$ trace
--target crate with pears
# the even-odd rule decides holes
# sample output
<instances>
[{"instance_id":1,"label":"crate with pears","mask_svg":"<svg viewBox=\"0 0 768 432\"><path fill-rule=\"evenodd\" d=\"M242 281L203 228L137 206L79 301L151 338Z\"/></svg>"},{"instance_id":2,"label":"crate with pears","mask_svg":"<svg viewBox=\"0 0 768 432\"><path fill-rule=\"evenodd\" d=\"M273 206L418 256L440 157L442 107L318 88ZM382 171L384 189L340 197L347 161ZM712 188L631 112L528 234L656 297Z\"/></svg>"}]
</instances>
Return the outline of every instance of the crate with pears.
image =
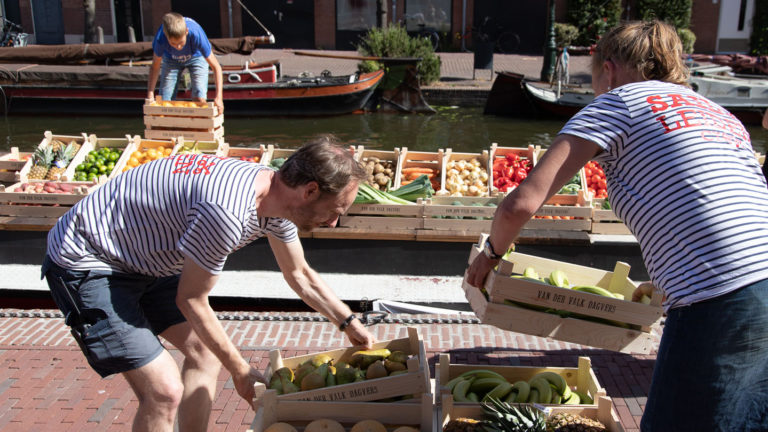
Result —
<instances>
[{"instance_id":1,"label":"crate with pears","mask_svg":"<svg viewBox=\"0 0 768 432\"><path fill-rule=\"evenodd\" d=\"M278 401L291 400L314 401L372 401L414 397L430 391L430 376L423 342L419 338L415 328L407 328L408 337L375 343L369 351L353 347L283 359L279 350L270 351L270 364L265 374L268 380L268 387L260 383L256 384L254 405L259 404L261 397L268 388L278 392Z\"/></svg>"}]
</instances>

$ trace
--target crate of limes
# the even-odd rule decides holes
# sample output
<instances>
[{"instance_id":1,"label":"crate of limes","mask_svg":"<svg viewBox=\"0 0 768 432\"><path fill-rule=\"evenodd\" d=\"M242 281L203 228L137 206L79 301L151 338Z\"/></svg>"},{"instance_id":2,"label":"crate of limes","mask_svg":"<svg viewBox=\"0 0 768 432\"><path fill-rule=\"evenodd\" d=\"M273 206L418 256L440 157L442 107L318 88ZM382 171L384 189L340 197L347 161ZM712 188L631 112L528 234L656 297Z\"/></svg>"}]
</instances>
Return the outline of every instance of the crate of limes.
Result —
<instances>
[{"instance_id":1,"label":"crate of limes","mask_svg":"<svg viewBox=\"0 0 768 432\"><path fill-rule=\"evenodd\" d=\"M133 148L132 138L128 135L124 138L100 138L92 134L71 164L64 177L71 181L83 181L100 182L119 174L126 162L128 155Z\"/></svg>"}]
</instances>

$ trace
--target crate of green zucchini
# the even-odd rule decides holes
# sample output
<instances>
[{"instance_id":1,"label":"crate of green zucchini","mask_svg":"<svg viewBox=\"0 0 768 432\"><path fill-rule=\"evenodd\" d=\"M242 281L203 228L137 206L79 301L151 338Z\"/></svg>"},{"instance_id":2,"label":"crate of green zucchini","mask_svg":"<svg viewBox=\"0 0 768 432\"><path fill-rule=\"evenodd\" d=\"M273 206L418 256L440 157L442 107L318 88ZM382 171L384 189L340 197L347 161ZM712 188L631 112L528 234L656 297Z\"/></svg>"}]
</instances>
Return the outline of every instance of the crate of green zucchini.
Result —
<instances>
[{"instance_id":1,"label":"crate of green zucchini","mask_svg":"<svg viewBox=\"0 0 768 432\"><path fill-rule=\"evenodd\" d=\"M424 201L424 228L434 230L460 231L481 233L489 231L496 208L503 198L502 196L486 197L464 197L434 196L430 199Z\"/></svg>"},{"instance_id":2,"label":"crate of green zucchini","mask_svg":"<svg viewBox=\"0 0 768 432\"><path fill-rule=\"evenodd\" d=\"M488 274L481 290L470 285L465 278L462 286L471 306L482 322L512 331L629 353L649 353L655 344L652 328L658 325L663 313L661 305L662 295L658 292L640 302L630 301L637 284L628 278L630 266L618 261L613 272L513 252L499 262L498 266ZM471 248L469 263L479 254L486 235L482 235L479 242Z\"/></svg>"},{"instance_id":3,"label":"crate of green zucchini","mask_svg":"<svg viewBox=\"0 0 768 432\"><path fill-rule=\"evenodd\" d=\"M592 369L590 357L579 357L577 367L508 366L465 364L452 364L448 353L441 353L435 371L435 386L437 394L450 393L455 404L476 404L491 397L510 403L536 403L544 405L594 405L597 398L606 394Z\"/></svg>"}]
</instances>

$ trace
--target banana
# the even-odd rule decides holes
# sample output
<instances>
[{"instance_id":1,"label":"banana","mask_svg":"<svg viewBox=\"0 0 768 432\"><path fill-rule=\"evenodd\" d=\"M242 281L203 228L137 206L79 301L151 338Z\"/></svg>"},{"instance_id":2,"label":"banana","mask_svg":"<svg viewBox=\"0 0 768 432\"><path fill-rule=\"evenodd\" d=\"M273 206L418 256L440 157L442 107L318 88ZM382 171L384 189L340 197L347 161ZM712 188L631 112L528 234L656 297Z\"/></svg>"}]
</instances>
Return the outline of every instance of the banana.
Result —
<instances>
[{"instance_id":1,"label":"banana","mask_svg":"<svg viewBox=\"0 0 768 432\"><path fill-rule=\"evenodd\" d=\"M538 397L539 393L537 389L535 388L531 388L530 391L527 402L530 403L536 403L540 402Z\"/></svg>"},{"instance_id":2,"label":"banana","mask_svg":"<svg viewBox=\"0 0 768 432\"><path fill-rule=\"evenodd\" d=\"M531 391L537 390L538 396L538 402L543 403L549 403L552 398L552 389L549 383L546 379L540 378L534 378L528 381L531 387Z\"/></svg>"},{"instance_id":3,"label":"banana","mask_svg":"<svg viewBox=\"0 0 768 432\"><path fill-rule=\"evenodd\" d=\"M476 378L472 383L468 391L480 394L485 394L487 393L499 385L503 383L507 383L507 381L502 379L496 378Z\"/></svg>"},{"instance_id":4,"label":"banana","mask_svg":"<svg viewBox=\"0 0 768 432\"><path fill-rule=\"evenodd\" d=\"M449 382L445 384L445 386L448 390L452 392L455 386L461 381L465 380L465 377L460 376L450 380Z\"/></svg>"},{"instance_id":5,"label":"banana","mask_svg":"<svg viewBox=\"0 0 768 432\"><path fill-rule=\"evenodd\" d=\"M514 402L519 403L524 403L528 401L531 389L529 384L525 381L516 381L513 385L513 391L517 391L517 396Z\"/></svg>"},{"instance_id":6,"label":"banana","mask_svg":"<svg viewBox=\"0 0 768 432\"><path fill-rule=\"evenodd\" d=\"M612 296L616 298L621 300L625 300L625 296L623 294L619 293L612 293Z\"/></svg>"},{"instance_id":7,"label":"banana","mask_svg":"<svg viewBox=\"0 0 768 432\"><path fill-rule=\"evenodd\" d=\"M560 396L555 390L554 392L553 390L552 395L550 402L552 404L561 404L562 402L562 396Z\"/></svg>"},{"instance_id":8,"label":"banana","mask_svg":"<svg viewBox=\"0 0 768 432\"><path fill-rule=\"evenodd\" d=\"M474 369L463 373L459 376L465 378L469 377L476 378L496 378L507 381L503 376L496 372L491 370L483 369Z\"/></svg>"},{"instance_id":9,"label":"banana","mask_svg":"<svg viewBox=\"0 0 768 432\"><path fill-rule=\"evenodd\" d=\"M579 395L574 391L574 393L573 391L568 399L564 399L564 403L568 405L576 405L580 404L581 400Z\"/></svg>"},{"instance_id":10,"label":"banana","mask_svg":"<svg viewBox=\"0 0 768 432\"><path fill-rule=\"evenodd\" d=\"M474 377L469 379L465 379L457 383L454 387L452 393L454 401L459 402L471 402L467 397L467 393L471 384L474 381Z\"/></svg>"},{"instance_id":11,"label":"banana","mask_svg":"<svg viewBox=\"0 0 768 432\"><path fill-rule=\"evenodd\" d=\"M540 278L538 274L534 268L532 267L526 267L523 272L523 276L526 277L539 280Z\"/></svg>"},{"instance_id":12,"label":"banana","mask_svg":"<svg viewBox=\"0 0 768 432\"><path fill-rule=\"evenodd\" d=\"M555 270L550 273L548 280L549 284L559 287L564 288L569 288L570 284L566 274L560 270Z\"/></svg>"},{"instance_id":13,"label":"banana","mask_svg":"<svg viewBox=\"0 0 768 432\"><path fill-rule=\"evenodd\" d=\"M542 378L549 382L556 390L557 394L561 396L564 401L570 397L571 391L564 377L557 373L550 371L544 371L546 372L541 372L535 375L533 378Z\"/></svg>"},{"instance_id":14,"label":"banana","mask_svg":"<svg viewBox=\"0 0 768 432\"><path fill-rule=\"evenodd\" d=\"M611 298L615 298L612 292L605 289L601 287L595 286L577 286L572 288L572 289L577 291L590 293L607 297Z\"/></svg>"},{"instance_id":15,"label":"banana","mask_svg":"<svg viewBox=\"0 0 768 432\"><path fill-rule=\"evenodd\" d=\"M470 402L474 402L475 403L479 402L479 398L477 394L473 392L471 392L467 394L467 398Z\"/></svg>"},{"instance_id":16,"label":"banana","mask_svg":"<svg viewBox=\"0 0 768 432\"><path fill-rule=\"evenodd\" d=\"M516 402L516 400L518 397L519 393L518 389L517 389L513 387L509 393L507 395L504 400L504 402L511 404Z\"/></svg>"},{"instance_id":17,"label":"banana","mask_svg":"<svg viewBox=\"0 0 768 432\"><path fill-rule=\"evenodd\" d=\"M511 392L512 388L512 384L505 382L499 384L486 394L484 399L492 397L501 400L509 393Z\"/></svg>"}]
</instances>

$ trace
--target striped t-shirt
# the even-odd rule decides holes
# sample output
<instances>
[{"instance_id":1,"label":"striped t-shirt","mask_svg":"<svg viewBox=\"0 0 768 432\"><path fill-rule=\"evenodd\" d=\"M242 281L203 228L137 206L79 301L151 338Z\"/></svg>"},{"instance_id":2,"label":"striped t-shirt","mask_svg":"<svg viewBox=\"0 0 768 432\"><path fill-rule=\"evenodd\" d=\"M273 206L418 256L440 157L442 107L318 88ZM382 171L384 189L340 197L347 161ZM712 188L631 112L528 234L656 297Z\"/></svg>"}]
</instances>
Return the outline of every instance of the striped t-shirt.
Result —
<instances>
[{"instance_id":1,"label":"striped t-shirt","mask_svg":"<svg viewBox=\"0 0 768 432\"><path fill-rule=\"evenodd\" d=\"M61 218L48 235L47 253L56 264L74 270L105 270L161 277L180 273L186 255L212 274L221 273L228 254L269 233L283 242L295 241L298 237L296 225L286 219L258 217L256 203L256 175L268 167L262 165L207 155L184 154L147 163L121 174L83 199Z\"/></svg>"},{"instance_id":2,"label":"striped t-shirt","mask_svg":"<svg viewBox=\"0 0 768 432\"><path fill-rule=\"evenodd\" d=\"M599 97L573 117L560 132L591 140L604 150L597 158L607 175L608 199L617 216L622 219L639 241L644 261L653 283L667 294L666 308L683 306L718 296L768 277L768 188L752 149L749 135L741 123L723 108L683 86L655 81L648 81L624 85Z\"/></svg>"}]
</instances>

